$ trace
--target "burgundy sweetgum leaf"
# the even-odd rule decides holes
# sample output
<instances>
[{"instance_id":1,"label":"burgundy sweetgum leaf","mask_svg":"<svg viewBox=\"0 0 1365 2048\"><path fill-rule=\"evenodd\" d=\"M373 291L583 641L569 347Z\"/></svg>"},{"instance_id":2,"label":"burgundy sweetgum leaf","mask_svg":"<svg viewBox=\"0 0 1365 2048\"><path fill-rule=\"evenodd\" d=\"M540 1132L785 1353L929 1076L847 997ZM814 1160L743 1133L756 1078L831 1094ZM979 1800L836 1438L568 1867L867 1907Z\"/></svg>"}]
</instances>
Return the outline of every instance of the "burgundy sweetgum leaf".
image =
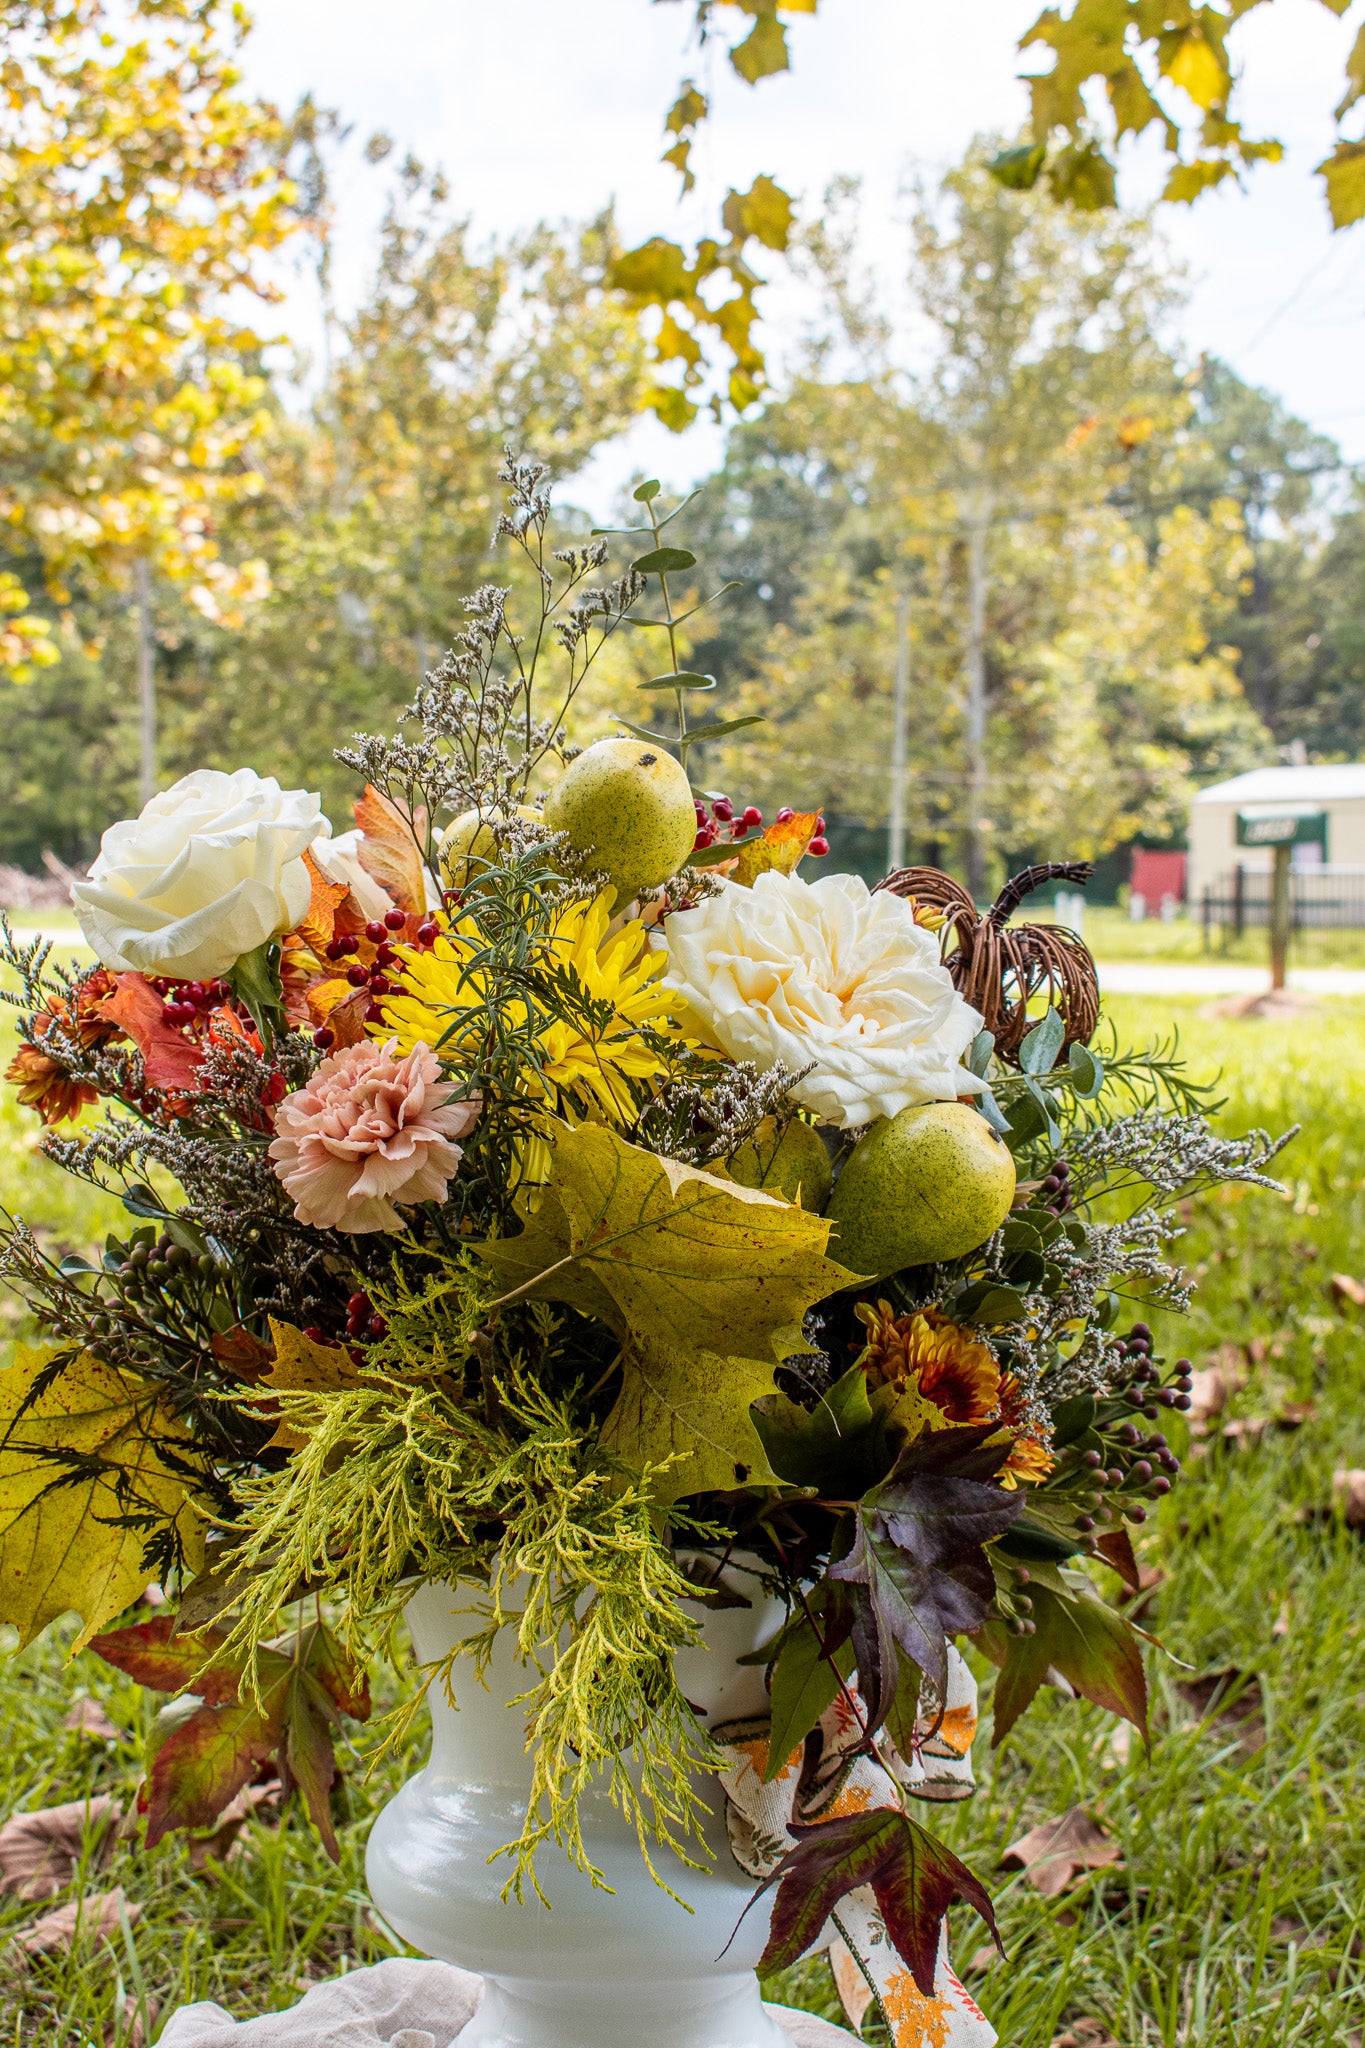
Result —
<instances>
[{"instance_id":1,"label":"burgundy sweetgum leaf","mask_svg":"<svg viewBox=\"0 0 1365 2048\"><path fill-rule=\"evenodd\" d=\"M331 1729L316 1692L302 1677L292 1690L285 1728L283 1754L287 1782L297 1787L307 1813L319 1832L326 1852L333 1863L340 1863L340 1853L330 1811L330 1793L337 1773Z\"/></svg>"},{"instance_id":2,"label":"burgundy sweetgum leaf","mask_svg":"<svg viewBox=\"0 0 1365 2048\"><path fill-rule=\"evenodd\" d=\"M214 1662L226 1638L223 1632L209 1628L197 1634L176 1634L176 1615L160 1614L150 1621L93 1636L87 1647L149 1689L175 1694L189 1687L206 1703L235 1702L241 1670L240 1659Z\"/></svg>"},{"instance_id":3,"label":"burgundy sweetgum leaf","mask_svg":"<svg viewBox=\"0 0 1365 2048\"><path fill-rule=\"evenodd\" d=\"M941 1925L948 1907L960 1898L975 1908L1000 1946L991 1900L978 1879L944 1844L908 1815L893 1809L878 1809L825 1822L791 1826L798 1839L755 1896L777 1884L769 1939L759 1966L761 1974L791 1965L815 1942L829 1916L850 1892L869 1885L885 1922L887 1933L925 1998L933 1995Z\"/></svg>"},{"instance_id":4,"label":"burgundy sweetgum leaf","mask_svg":"<svg viewBox=\"0 0 1365 2048\"><path fill-rule=\"evenodd\" d=\"M956 1633L974 1633L985 1622L994 1598L996 1581L983 1545L1003 1532L1022 1510L1025 1498L974 1475L997 1470L1009 1447L982 1444L993 1425L926 1433L906 1448L889 1479L867 1495L858 1512L855 1542L849 1555L828 1567L832 1578L865 1588L879 1624L943 1697L947 1686L947 1640ZM889 1699L895 1687L894 1659L889 1678L881 1686ZM880 1641L864 1622L861 1634L880 1651Z\"/></svg>"},{"instance_id":5,"label":"burgundy sweetgum leaf","mask_svg":"<svg viewBox=\"0 0 1365 2048\"><path fill-rule=\"evenodd\" d=\"M277 1751L283 1729L286 1680L278 1680L264 1691L261 1705L248 1701L201 1707L175 1728L160 1745L149 1772L144 1795L149 1848L171 1830L212 1828L226 1807Z\"/></svg>"},{"instance_id":6,"label":"burgundy sweetgum leaf","mask_svg":"<svg viewBox=\"0 0 1365 2048\"><path fill-rule=\"evenodd\" d=\"M307 1670L338 1710L356 1720L366 1721L371 1713L371 1700L366 1670L352 1659L334 1633L322 1625L314 1635L306 1655Z\"/></svg>"},{"instance_id":7,"label":"burgundy sweetgum leaf","mask_svg":"<svg viewBox=\"0 0 1365 2048\"><path fill-rule=\"evenodd\" d=\"M1147 1688L1139 1641L1130 1625L1091 1590L1062 1596L1035 1582L1031 1587L1035 1632L1032 1636L996 1638L1003 1646L1003 1658L994 1696L993 1746L997 1746L1033 1699L1050 1668L1055 1668L1082 1696L1132 1723L1147 1743ZM981 1643L993 1656L999 1653L984 1636Z\"/></svg>"}]
</instances>

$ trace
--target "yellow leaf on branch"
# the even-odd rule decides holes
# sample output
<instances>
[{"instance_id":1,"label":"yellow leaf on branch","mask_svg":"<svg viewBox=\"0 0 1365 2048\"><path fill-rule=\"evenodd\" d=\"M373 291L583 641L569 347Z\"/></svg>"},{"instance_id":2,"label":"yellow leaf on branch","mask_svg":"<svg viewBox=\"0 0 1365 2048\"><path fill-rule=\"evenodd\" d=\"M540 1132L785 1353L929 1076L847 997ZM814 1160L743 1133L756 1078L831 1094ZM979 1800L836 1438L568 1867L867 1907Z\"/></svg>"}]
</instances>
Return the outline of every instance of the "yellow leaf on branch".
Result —
<instances>
[{"instance_id":1,"label":"yellow leaf on branch","mask_svg":"<svg viewBox=\"0 0 1365 2048\"><path fill-rule=\"evenodd\" d=\"M0 1374L0 1621L13 1624L26 1644L54 1619L74 1609L83 1622L76 1649L137 1599L151 1580L177 1559L187 1577L203 1567L205 1519L193 1500L194 1442L155 1388L124 1376L84 1351L61 1363L62 1354L19 1347L14 1365Z\"/></svg>"},{"instance_id":2,"label":"yellow leaf on branch","mask_svg":"<svg viewBox=\"0 0 1365 2048\"><path fill-rule=\"evenodd\" d=\"M608 1323L621 1342L622 1389L602 1438L632 1469L673 1461L658 1488L662 1500L772 1477L748 1411L753 1401L772 1390L774 1365L802 1347L801 1322L807 1308L850 1281L851 1275L824 1255L830 1225L808 1211L635 1147L603 1127L560 1128L553 1139L550 1178L534 1215L524 1214L522 1235L481 1245L478 1252L512 1294L567 1303Z\"/></svg>"}]
</instances>

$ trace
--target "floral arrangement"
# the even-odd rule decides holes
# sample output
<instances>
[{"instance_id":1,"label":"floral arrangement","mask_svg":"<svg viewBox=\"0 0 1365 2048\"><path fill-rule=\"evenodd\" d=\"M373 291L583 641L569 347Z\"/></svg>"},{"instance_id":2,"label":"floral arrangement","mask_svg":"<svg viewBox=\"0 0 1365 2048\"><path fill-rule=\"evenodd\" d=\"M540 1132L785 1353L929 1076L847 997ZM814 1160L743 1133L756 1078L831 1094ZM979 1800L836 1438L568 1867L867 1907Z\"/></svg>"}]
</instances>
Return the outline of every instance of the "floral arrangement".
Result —
<instances>
[{"instance_id":1,"label":"floral arrangement","mask_svg":"<svg viewBox=\"0 0 1365 2048\"><path fill-rule=\"evenodd\" d=\"M792 1826L735 1851L776 1893L767 1963L794 1960L832 1914L846 1931L864 1907L927 1998L950 1901L992 1912L982 1885L915 1815L913 1801L960 1792L968 1644L994 1663L997 1740L1049 1679L1144 1727L1140 1643L1092 1574L1137 1584L1129 1533L1179 1470L1158 1422L1188 1403L1188 1363L1164 1364L1128 1305L1186 1300L1167 1252L1181 1200L1220 1179L1267 1184L1268 1139L1221 1140L1170 1046L1126 1053L1043 989L1024 1018L1017 946L993 990L947 879L919 869L915 894L802 869L828 849L818 811L760 815L694 783L692 751L734 728L687 715L713 681L680 665L675 587L695 558L666 537L653 483L628 572L599 585L611 536L553 552L542 470L509 460L501 534L519 553L533 616L518 633L505 589L486 587L392 740L364 736L340 752L363 782L352 831L334 837L314 798L249 771L192 773L111 830L74 907L99 964L70 971L5 934L24 1023L9 1077L47 1127L43 1149L68 1171L121 1194L131 1222L96 1261L51 1258L20 1219L5 1222L0 1274L28 1298L44 1339L0 1375L0 1614L26 1638L74 1608L80 1644L194 1707L159 1726L143 1796L148 1836L207 1826L270 1758L329 1843L334 1729L371 1711L365 1671L417 1584L458 1581L480 1610L473 1662L507 1629L522 1656L533 1791L508 1881L519 1896L548 1842L591 1871L577 1816L583 1788L603 1776L641 1839L696 1858L700 1769L752 1815L777 1786ZM761 1731L708 1730L672 1676L741 1557L788 1617L764 1649L772 1711ZM580 752L565 731L576 693L603 643L627 622L665 633L672 666L642 687L674 703L674 731L633 723ZM999 1046L987 1023L997 997L1020 1026ZM154 1576L170 1604L128 1619ZM451 1661L420 1674L421 1685L463 1683Z\"/></svg>"}]
</instances>

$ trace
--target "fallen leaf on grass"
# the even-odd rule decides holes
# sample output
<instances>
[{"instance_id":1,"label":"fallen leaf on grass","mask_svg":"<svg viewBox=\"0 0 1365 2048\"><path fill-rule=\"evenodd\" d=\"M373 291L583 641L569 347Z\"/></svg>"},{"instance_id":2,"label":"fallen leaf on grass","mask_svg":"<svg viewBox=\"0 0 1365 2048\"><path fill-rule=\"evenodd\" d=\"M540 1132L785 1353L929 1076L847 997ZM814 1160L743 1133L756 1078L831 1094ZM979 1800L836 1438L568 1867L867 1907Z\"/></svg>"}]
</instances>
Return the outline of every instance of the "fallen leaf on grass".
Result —
<instances>
[{"instance_id":1,"label":"fallen leaf on grass","mask_svg":"<svg viewBox=\"0 0 1365 2048\"><path fill-rule=\"evenodd\" d=\"M131 1927L141 1917L142 1906L128 1900L121 1887L108 1892L75 1900L45 1915L14 1937L17 1946L30 1954L51 1953L71 1946L79 1934L109 1937L116 1933L122 1916Z\"/></svg>"},{"instance_id":2,"label":"fallen leaf on grass","mask_svg":"<svg viewBox=\"0 0 1365 2048\"><path fill-rule=\"evenodd\" d=\"M1348 1527L1354 1530L1365 1529L1365 1469L1353 1468L1334 1471L1333 1476L1333 1505L1343 1517Z\"/></svg>"},{"instance_id":3,"label":"fallen leaf on grass","mask_svg":"<svg viewBox=\"0 0 1365 2048\"><path fill-rule=\"evenodd\" d=\"M1350 1275L1338 1273L1332 1275L1329 1284L1329 1290L1335 1302L1339 1307L1349 1304L1355 1307L1365 1307L1365 1285Z\"/></svg>"},{"instance_id":4,"label":"fallen leaf on grass","mask_svg":"<svg viewBox=\"0 0 1365 2048\"><path fill-rule=\"evenodd\" d=\"M1220 1433L1222 1441L1231 1448L1254 1447L1260 1444L1269 1426L1269 1418L1264 1416L1250 1416L1236 1418L1224 1425Z\"/></svg>"},{"instance_id":5,"label":"fallen leaf on grass","mask_svg":"<svg viewBox=\"0 0 1365 2048\"><path fill-rule=\"evenodd\" d=\"M192 1838L189 1845L189 1858L192 1871L202 1872L211 1860L222 1863L248 1819L262 1807L278 1807L282 1796L281 1781L277 1778L263 1784L244 1787L223 1811L212 1834Z\"/></svg>"},{"instance_id":6,"label":"fallen leaf on grass","mask_svg":"<svg viewBox=\"0 0 1365 2048\"><path fill-rule=\"evenodd\" d=\"M1118 2048L1116 2037L1110 2032L1106 2023L1097 2018L1084 2018L1072 2024L1065 2032L1054 2037L1051 2048Z\"/></svg>"},{"instance_id":7,"label":"fallen leaf on grass","mask_svg":"<svg viewBox=\"0 0 1365 2048\"><path fill-rule=\"evenodd\" d=\"M1281 1404L1274 1417L1275 1425L1282 1429L1295 1429L1317 1418L1317 1405L1312 1399L1301 1401L1287 1401Z\"/></svg>"},{"instance_id":8,"label":"fallen leaf on grass","mask_svg":"<svg viewBox=\"0 0 1365 2048\"><path fill-rule=\"evenodd\" d=\"M1188 1413L1190 1428L1197 1434L1206 1426L1207 1422L1222 1412L1239 1381L1233 1379L1218 1364L1191 1373L1190 1407Z\"/></svg>"},{"instance_id":9,"label":"fallen leaf on grass","mask_svg":"<svg viewBox=\"0 0 1365 2048\"><path fill-rule=\"evenodd\" d=\"M56 1896L70 1882L80 1862L84 1844L89 1839L95 1861L101 1861L111 1845L112 1831L122 1811L118 1803L107 1795L14 1815L0 1829L0 1890L30 1901Z\"/></svg>"},{"instance_id":10,"label":"fallen leaf on grass","mask_svg":"<svg viewBox=\"0 0 1365 2048\"><path fill-rule=\"evenodd\" d=\"M98 1701L83 1697L74 1703L63 1720L63 1729L96 1739L113 1740L125 1740L125 1731L115 1725Z\"/></svg>"},{"instance_id":11,"label":"fallen leaf on grass","mask_svg":"<svg viewBox=\"0 0 1365 2048\"><path fill-rule=\"evenodd\" d=\"M1088 1871L1120 1863L1122 1851L1087 1810L1075 1806L1059 1819L1042 1823L1007 1848L1000 1859L1000 1868L1024 1870L1027 1882L1044 1897L1055 1897Z\"/></svg>"}]
</instances>

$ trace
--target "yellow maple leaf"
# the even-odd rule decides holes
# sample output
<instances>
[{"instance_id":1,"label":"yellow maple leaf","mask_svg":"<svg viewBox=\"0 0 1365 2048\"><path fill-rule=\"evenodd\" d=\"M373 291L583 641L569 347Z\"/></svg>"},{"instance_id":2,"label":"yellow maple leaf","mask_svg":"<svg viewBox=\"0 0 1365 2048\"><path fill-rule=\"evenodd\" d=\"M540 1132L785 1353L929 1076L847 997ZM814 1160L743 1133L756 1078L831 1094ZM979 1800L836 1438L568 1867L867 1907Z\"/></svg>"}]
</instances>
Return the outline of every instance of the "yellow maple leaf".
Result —
<instances>
[{"instance_id":1,"label":"yellow maple leaf","mask_svg":"<svg viewBox=\"0 0 1365 2048\"><path fill-rule=\"evenodd\" d=\"M148 1549L169 1546L189 1578L204 1564L204 1520L183 1467L195 1468L195 1441L157 1390L82 1352L59 1366L60 1354L17 1347L15 1363L0 1374L0 1620L15 1625L26 1644L52 1620L73 1609L83 1620L75 1650L140 1596L153 1574Z\"/></svg>"},{"instance_id":2,"label":"yellow maple leaf","mask_svg":"<svg viewBox=\"0 0 1365 2048\"><path fill-rule=\"evenodd\" d=\"M1232 81L1218 53L1197 29L1190 29L1163 67L1173 82L1184 89L1197 106L1206 111L1226 99Z\"/></svg>"},{"instance_id":3,"label":"yellow maple leaf","mask_svg":"<svg viewBox=\"0 0 1365 2048\"><path fill-rule=\"evenodd\" d=\"M672 1461L657 1490L663 1500L773 1477L749 1412L753 1401L772 1391L775 1364L801 1347L804 1311L854 1278L824 1255L830 1226L825 1219L768 1195L634 1147L604 1126L558 1127L552 1140L550 1176L534 1215L524 1211L522 1235L478 1246L479 1255L516 1293L566 1302L607 1323L621 1340L623 1383L602 1441L635 1470Z\"/></svg>"}]
</instances>

